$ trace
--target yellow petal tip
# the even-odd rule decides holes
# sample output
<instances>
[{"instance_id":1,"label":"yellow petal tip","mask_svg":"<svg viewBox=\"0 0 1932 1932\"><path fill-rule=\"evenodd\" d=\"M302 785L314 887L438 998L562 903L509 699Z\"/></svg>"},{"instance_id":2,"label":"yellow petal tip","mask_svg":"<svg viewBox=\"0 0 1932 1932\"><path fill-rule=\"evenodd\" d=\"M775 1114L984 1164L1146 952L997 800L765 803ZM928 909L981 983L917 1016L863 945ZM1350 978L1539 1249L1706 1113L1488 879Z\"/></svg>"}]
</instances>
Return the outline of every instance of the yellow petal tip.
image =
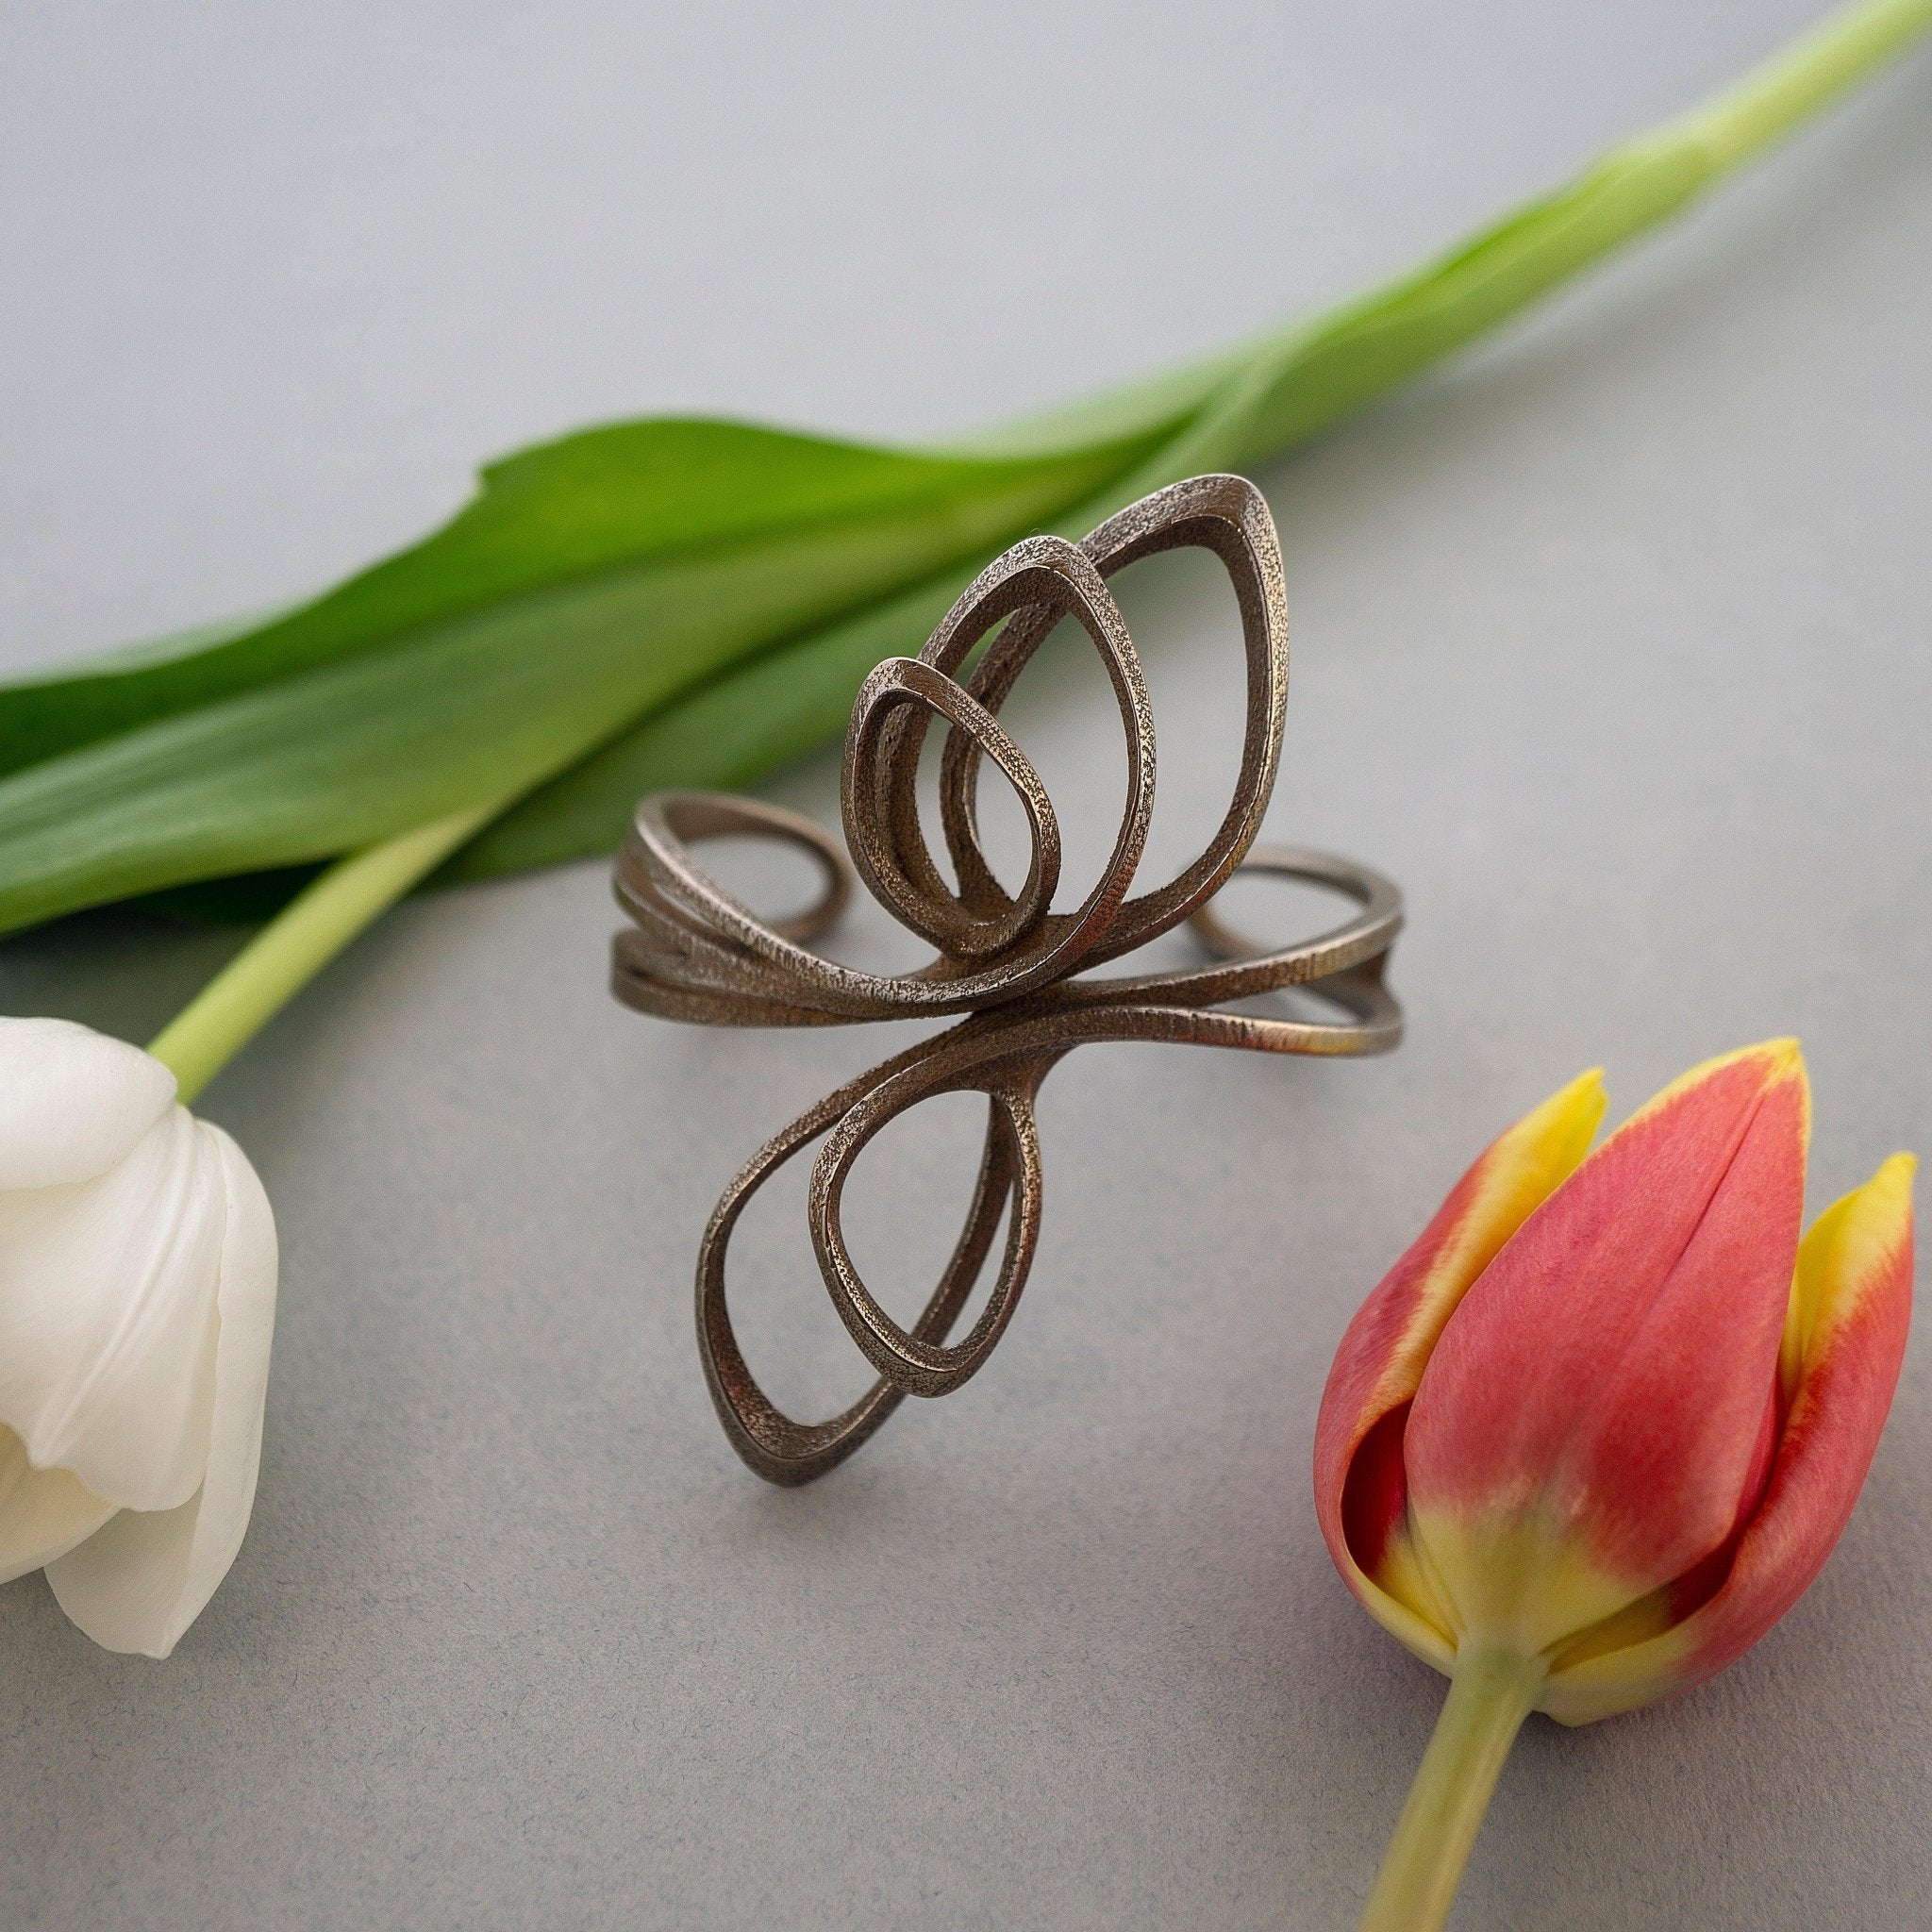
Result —
<instances>
[{"instance_id":1,"label":"yellow petal tip","mask_svg":"<svg viewBox=\"0 0 1932 1932\"><path fill-rule=\"evenodd\" d=\"M1602 1068L1592 1068L1575 1077L1535 1108L1512 1133L1541 1149L1552 1171L1553 1182L1565 1176L1586 1155L1607 1112L1608 1104Z\"/></svg>"},{"instance_id":2,"label":"yellow petal tip","mask_svg":"<svg viewBox=\"0 0 1932 1932\"><path fill-rule=\"evenodd\" d=\"M1801 1040L1795 1036L1783 1036L1760 1041L1706 1062L1703 1071L1743 1059L1757 1059L1762 1062L1767 1083L1793 1074L1803 1077L1805 1067Z\"/></svg>"}]
</instances>

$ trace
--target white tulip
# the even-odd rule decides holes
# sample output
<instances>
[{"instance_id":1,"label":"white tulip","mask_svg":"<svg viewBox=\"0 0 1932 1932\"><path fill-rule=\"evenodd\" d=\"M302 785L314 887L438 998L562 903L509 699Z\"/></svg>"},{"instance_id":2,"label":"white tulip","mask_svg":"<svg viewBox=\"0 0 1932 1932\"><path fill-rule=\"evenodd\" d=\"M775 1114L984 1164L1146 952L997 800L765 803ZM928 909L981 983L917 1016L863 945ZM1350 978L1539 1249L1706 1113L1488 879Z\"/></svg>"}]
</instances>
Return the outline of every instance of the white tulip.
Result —
<instances>
[{"instance_id":1,"label":"white tulip","mask_svg":"<svg viewBox=\"0 0 1932 1932\"><path fill-rule=\"evenodd\" d=\"M65 1021L0 1017L0 1582L43 1567L61 1607L93 1640L109 1649L166 1657L228 1571L248 1525L258 1474L277 1271L274 1218L258 1178L230 1137L177 1106L175 1074L142 1050Z\"/></svg>"}]
</instances>

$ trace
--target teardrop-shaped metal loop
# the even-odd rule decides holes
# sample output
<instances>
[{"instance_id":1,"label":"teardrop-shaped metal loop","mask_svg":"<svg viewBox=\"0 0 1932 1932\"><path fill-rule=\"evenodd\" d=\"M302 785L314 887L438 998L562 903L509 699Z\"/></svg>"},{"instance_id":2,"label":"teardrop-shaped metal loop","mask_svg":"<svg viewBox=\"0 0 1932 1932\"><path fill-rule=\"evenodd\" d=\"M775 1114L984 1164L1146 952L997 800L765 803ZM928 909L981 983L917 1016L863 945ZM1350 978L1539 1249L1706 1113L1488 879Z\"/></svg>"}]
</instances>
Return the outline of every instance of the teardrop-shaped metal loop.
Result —
<instances>
[{"instance_id":1,"label":"teardrop-shaped metal loop","mask_svg":"<svg viewBox=\"0 0 1932 1932\"><path fill-rule=\"evenodd\" d=\"M913 807L908 814L864 819L855 839L848 809L848 835L856 867L873 892L903 924L955 958L981 959L1006 953L1039 928L1047 914L1060 875L1061 847L1058 822L1048 794L1030 760L984 708L955 681L917 659L891 658L870 673L855 703L845 758L846 792L877 799L883 789L879 744L904 709L921 706L952 725L954 736L974 743L1007 776L1028 822L1031 842L1029 868L1021 894L999 907L969 903L946 889L934 869Z\"/></svg>"},{"instance_id":2,"label":"teardrop-shaped metal loop","mask_svg":"<svg viewBox=\"0 0 1932 1932\"><path fill-rule=\"evenodd\" d=\"M744 1208L765 1182L846 1117L848 1108L904 1071L921 1074L921 1050L913 1049L837 1091L774 1138L735 1178L718 1203L701 1243L697 1266L696 1307L700 1357L713 1402L729 1440L742 1460L766 1479L781 1485L795 1485L822 1475L862 1445L910 1391L908 1378L885 1374L854 1404L829 1419L811 1424L788 1416L767 1396L745 1361L729 1311L726 1267L731 1239ZM981 1162L959 1239L924 1310L909 1330L897 1331L911 1348L942 1344L979 1281L1000 1224L1038 1225L1040 1202L1037 1144L1031 1181L1026 1180L1011 1115L992 1100ZM1016 1257L1010 1230L1003 1268L1024 1285L1027 1257ZM842 1318L847 1312L828 1273L825 1283Z\"/></svg>"},{"instance_id":3,"label":"teardrop-shaped metal loop","mask_svg":"<svg viewBox=\"0 0 1932 1932\"><path fill-rule=\"evenodd\" d=\"M930 1398L959 1387L981 1367L1003 1334L1025 1284L1038 1237L1042 1201L1041 1160L1033 1095L1056 1056L999 1060L974 1071L952 1071L946 1056L935 1063L905 1069L850 1108L827 1138L812 1174L808 1210L813 1243L826 1289L854 1340L884 1378L907 1392ZM989 1099L989 1119L982 1175L995 1167L1010 1175L1011 1210L1004 1255L984 1308L968 1335L952 1345L902 1327L888 1315L862 1280L846 1246L841 1216L843 1188L860 1154L883 1128L925 1099L958 1091L983 1091Z\"/></svg>"},{"instance_id":4,"label":"teardrop-shaped metal loop","mask_svg":"<svg viewBox=\"0 0 1932 1932\"><path fill-rule=\"evenodd\" d=\"M1145 845L1154 805L1155 753L1152 713L1139 660L1124 620L1098 571L1082 549L1057 537L1024 540L979 574L938 626L916 661L965 697L970 708L957 716L936 702L929 708L958 726L949 734L941 773L964 759L975 773L982 757L992 757L1014 785L1038 832L1038 816L1001 747L1019 753L973 690L953 680L975 646L1002 621L1042 638L1065 617L1076 621L1093 644L1113 688L1126 742L1128 771L1121 824L1107 866L1075 911L1050 916L1053 888L1041 892L1032 870L1017 902L995 878L980 849L975 814L941 783L941 824L959 887L949 888L934 861L919 818L916 774L930 716L908 710L874 725L863 686L848 733L841 798L847 841L861 879L912 926L961 960L1006 964L1009 994L1072 969L1105 934L1128 890ZM1038 803L1052 811L1042 787Z\"/></svg>"},{"instance_id":5,"label":"teardrop-shaped metal loop","mask_svg":"<svg viewBox=\"0 0 1932 1932\"><path fill-rule=\"evenodd\" d=\"M1240 608L1245 665L1245 715L1241 760L1226 813L1203 852L1175 877L1125 902L1094 958L1115 958L1171 929L1224 885L1259 834L1279 768L1289 685L1290 647L1285 576L1277 534L1264 496L1249 480L1233 475L1188 478L1130 506L1094 530L1082 543L1105 578L1143 558L1179 548L1205 548L1225 567Z\"/></svg>"}]
</instances>

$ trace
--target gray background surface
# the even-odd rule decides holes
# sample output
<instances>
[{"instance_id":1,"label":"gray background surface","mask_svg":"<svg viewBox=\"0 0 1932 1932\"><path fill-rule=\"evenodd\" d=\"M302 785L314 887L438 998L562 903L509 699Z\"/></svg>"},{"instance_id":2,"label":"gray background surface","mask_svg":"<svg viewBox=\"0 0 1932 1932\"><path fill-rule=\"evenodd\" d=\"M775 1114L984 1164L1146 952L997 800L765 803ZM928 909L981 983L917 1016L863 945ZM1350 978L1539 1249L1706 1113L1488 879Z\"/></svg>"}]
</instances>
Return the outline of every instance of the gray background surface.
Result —
<instances>
[{"instance_id":1,"label":"gray background surface","mask_svg":"<svg viewBox=\"0 0 1932 1932\"><path fill-rule=\"evenodd\" d=\"M1674 230L1488 348L1270 474L1297 625L1288 758L1270 827L1389 869L1411 896L1396 974L1413 1026L1398 1056L1354 1066L1117 1046L1076 1056L1045 1091L1048 1224L1031 1291L993 1365L808 1492L768 1492L736 1465L708 1409L690 1339L689 1266L714 1192L763 1135L883 1048L883 1038L714 1035L643 1022L606 999L604 871L590 864L406 908L329 973L209 1092L275 1201L285 1266L259 1503L230 1579L166 1666L92 1649L34 1577L0 1591L0 1920L38 1927L1305 1926L1350 1924L1436 1711L1441 1683L1368 1623L1329 1571L1307 1493L1313 1411L1344 1320L1487 1136L1585 1064L1606 1062L1619 1112L1703 1055L1777 1031L1805 1035L1816 1088L1815 1206L1932 1132L1927 721L1932 715L1932 64L1921 57ZM9 8L0 27L0 654L25 666L288 596L415 534L459 502L475 459L576 422L706 408L888 436L944 433L1148 368L1358 286L1728 76L1817 11L1811 4L790 7L69 5ZM1461 1927L1897 1926L1932 1920L1931 1384L1919 1344L1857 1516L1822 1581L1741 1665L1688 1699L1575 1734L1532 1720L1506 1773L1456 1920ZM1207 579L1177 570L1132 588L1163 744L1157 861L1195 850L1231 774L1240 683L1231 623ZM0 948L0 1000L146 1037L231 942L101 916ZM790 1393L827 1400L854 1384L791 1195L748 1229L744 1300L756 1357ZM858 1204L858 1253L905 1305L952 1233L973 1127L964 1106L904 1134ZM1091 851L1120 774L1093 677L1074 657L1044 663L1008 712ZM830 814L830 758L783 774L770 794Z\"/></svg>"}]
</instances>

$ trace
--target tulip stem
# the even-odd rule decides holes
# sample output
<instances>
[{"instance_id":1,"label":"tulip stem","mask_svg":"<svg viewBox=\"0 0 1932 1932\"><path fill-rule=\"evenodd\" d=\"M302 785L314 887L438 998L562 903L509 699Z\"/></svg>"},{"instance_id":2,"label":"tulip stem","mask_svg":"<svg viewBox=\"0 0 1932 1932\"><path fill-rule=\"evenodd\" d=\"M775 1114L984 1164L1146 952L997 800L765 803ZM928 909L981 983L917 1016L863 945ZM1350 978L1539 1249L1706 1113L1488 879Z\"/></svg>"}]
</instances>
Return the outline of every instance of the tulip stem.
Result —
<instances>
[{"instance_id":1,"label":"tulip stem","mask_svg":"<svg viewBox=\"0 0 1932 1932\"><path fill-rule=\"evenodd\" d=\"M1704 142L1719 167L1731 167L1776 141L1825 102L1883 63L1932 25L1932 5L1926 0L1864 0L1864 4L1836 9L1809 31L1685 117L1676 130Z\"/></svg>"},{"instance_id":2,"label":"tulip stem","mask_svg":"<svg viewBox=\"0 0 1932 1932\"><path fill-rule=\"evenodd\" d=\"M1457 1655L1448 1694L1359 1922L1359 1932L1437 1932L1446 1920L1503 1765L1544 1678L1540 1667L1511 1653L1478 1649Z\"/></svg>"},{"instance_id":3,"label":"tulip stem","mask_svg":"<svg viewBox=\"0 0 1932 1932\"><path fill-rule=\"evenodd\" d=\"M502 797L418 826L334 863L275 917L152 1041L147 1050L175 1073L179 1101L189 1105L231 1058L288 1001L362 931L510 802Z\"/></svg>"}]
</instances>

